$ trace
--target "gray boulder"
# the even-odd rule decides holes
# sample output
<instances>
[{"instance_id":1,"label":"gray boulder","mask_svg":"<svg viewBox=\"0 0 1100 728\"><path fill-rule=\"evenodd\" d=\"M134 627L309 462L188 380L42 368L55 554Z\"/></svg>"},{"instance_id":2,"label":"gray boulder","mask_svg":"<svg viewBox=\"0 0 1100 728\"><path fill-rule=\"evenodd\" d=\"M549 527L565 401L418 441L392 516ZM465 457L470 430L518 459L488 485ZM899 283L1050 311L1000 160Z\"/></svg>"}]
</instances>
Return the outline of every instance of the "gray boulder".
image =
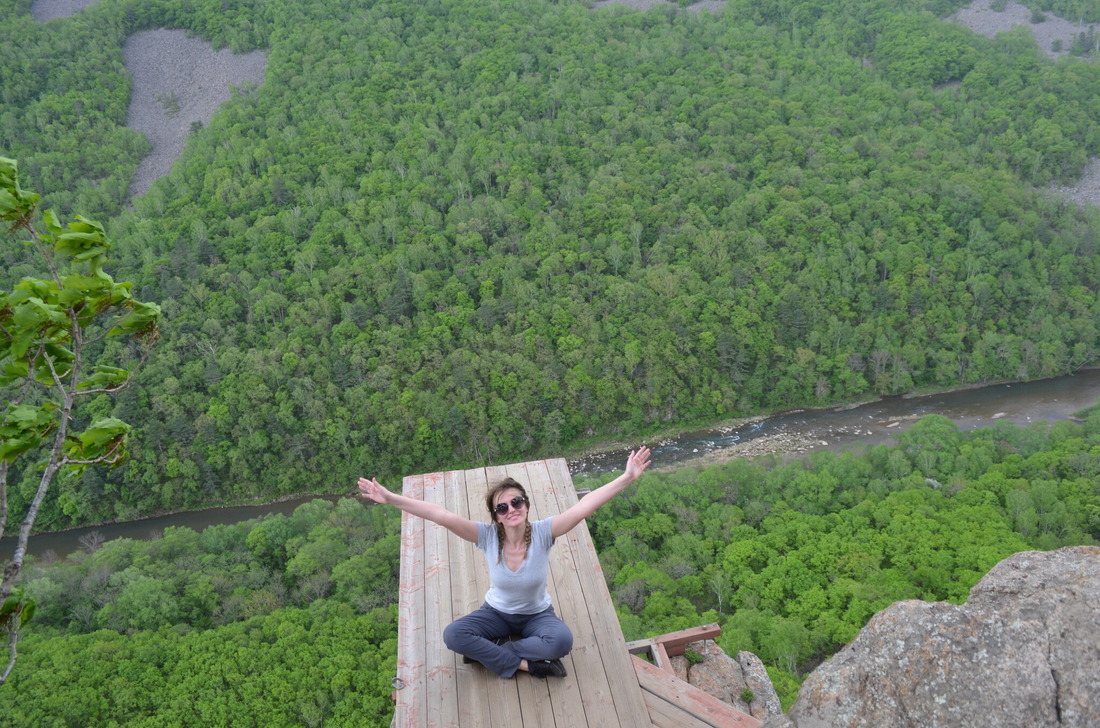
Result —
<instances>
[{"instance_id":1,"label":"gray boulder","mask_svg":"<svg viewBox=\"0 0 1100 728\"><path fill-rule=\"evenodd\" d=\"M873 617L856 639L813 672L806 680L788 714L770 719L764 728L912 727L1083 728L1100 726L1100 547L1080 546L1049 552L1022 552L1005 559L980 580L964 605L907 601L894 604Z\"/></svg>"},{"instance_id":2,"label":"gray boulder","mask_svg":"<svg viewBox=\"0 0 1100 728\"><path fill-rule=\"evenodd\" d=\"M730 657L714 642L709 640L692 643L687 647L703 657L702 661L692 664L685 656L674 656L670 658L671 666L680 679L741 711L761 721L782 714L780 701L763 664L755 654L745 651L738 652L736 659Z\"/></svg>"}]
</instances>

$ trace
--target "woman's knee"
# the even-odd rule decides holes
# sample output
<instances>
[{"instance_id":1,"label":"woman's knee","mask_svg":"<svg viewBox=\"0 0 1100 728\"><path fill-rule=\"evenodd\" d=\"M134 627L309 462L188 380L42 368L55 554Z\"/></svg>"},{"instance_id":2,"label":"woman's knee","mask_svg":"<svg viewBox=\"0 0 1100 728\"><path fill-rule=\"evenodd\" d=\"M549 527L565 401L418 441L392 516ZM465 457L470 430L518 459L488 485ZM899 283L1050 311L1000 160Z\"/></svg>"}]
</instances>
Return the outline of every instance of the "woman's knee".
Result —
<instances>
[{"instance_id":1,"label":"woman's knee","mask_svg":"<svg viewBox=\"0 0 1100 728\"><path fill-rule=\"evenodd\" d=\"M562 650L564 654L568 653L573 648L573 633L567 628L565 628L562 634L559 638L558 647Z\"/></svg>"},{"instance_id":2,"label":"woman's knee","mask_svg":"<svg viewBox=\"0 0 1100 728\"><path fill-rule=\"evenodd\" d=\"M562 622L559 627L543 635L543 638L547 645L553 652L565 655L571 651L573 644L573 635L569 628Z\"/></svg>"},{"instance_id":3,"label":"woman's knee","mask_svg":"<svg viewBox=\"0 0 1100 728\"><path fill-rule=\"evenodd\" d=\"M454 651L458 651L456 647L464 646L466 641L462 638L465 632L460 626L458 621L448 624L443 631L443 640L448 649Z\"/></svg>"}]
</instances>

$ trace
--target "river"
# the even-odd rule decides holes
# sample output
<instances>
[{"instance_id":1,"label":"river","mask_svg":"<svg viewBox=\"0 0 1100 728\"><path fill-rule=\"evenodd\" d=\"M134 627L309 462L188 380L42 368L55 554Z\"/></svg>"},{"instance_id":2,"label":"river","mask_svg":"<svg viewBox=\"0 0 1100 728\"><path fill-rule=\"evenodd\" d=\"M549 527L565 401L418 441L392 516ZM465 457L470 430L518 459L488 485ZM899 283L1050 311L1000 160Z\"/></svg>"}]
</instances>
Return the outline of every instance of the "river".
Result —
<instances>
[{"instance_id":1,"label":"river","mask_svg":"<svg viewBox=\"0 0 1100 728\"><path fill-rule=\"evenodd\" d=\"M937 414L950 418L964 431L991 426L1001 420L1023 425L1038 421L1066 421L1077 411L1100 401L1100 369L1091 369L1074 375L1032 382L998 385L923 396L894 396L853 407L790 412L762 418L743 425L687 433L650 445L656 467L720 459L753 442L779 443L763 451L827 449L841 451L885 443L922 415ZM299 505L319 496L307 496L271 504L217 508L32 536L27 552L47 558L66 555L78 550L90 539L105 540L120 538L144 539L155 538L169 526L201 530L210 525L233 523L276 513L289 514ZM608 452L569 461L572 474L608 472L622 467L626 457L626 450ZM14 538L8 537L0 541L0 555L8 559L14 548ZM332 502L348 494L325 496Z\"/></svg>"}]
</instances>

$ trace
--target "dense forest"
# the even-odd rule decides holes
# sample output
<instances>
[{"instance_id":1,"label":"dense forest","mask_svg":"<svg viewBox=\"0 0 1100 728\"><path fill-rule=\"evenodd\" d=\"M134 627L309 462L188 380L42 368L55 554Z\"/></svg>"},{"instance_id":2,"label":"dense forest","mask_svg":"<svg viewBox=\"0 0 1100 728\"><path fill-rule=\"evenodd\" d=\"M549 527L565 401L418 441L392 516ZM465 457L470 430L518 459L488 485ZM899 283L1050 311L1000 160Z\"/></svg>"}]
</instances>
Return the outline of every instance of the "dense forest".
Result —
<instances>
[{"instance_id":1,"label":"dense forest","mask_svg":"<svg viewBox=\"0 0 1100 728\"><path fill-rule=\"evenodd\" d=\"M819 452L802 461L734 461L723 465L649 473L588 521L628 640L716 621L723 628L719 643L730 654L749 649L763 659L786 705L792 700L803 675L855 636L873 613L900 599L964 601L970 588L998 561L1020 550L1096 542L1100 533L1100 409L1095 407L1080 423L1036 424L1025 429L1007 424L962 434L949 419L930 415L899 436L897 446L878 445L862 455ZM349 726L390 725L390 681L396 670L396 611L400 517L398 511L346 498L335 503L317 499L290 514L195 531L171 527L152 541L117 540L93 545L64 562L38 561L24 572L24 587L41 605L21 644L20 663L0 695L0 712L12 726L165 725ZM596 486L607 478L577 481L579 486Z\"/></svg>"},{"instance_id":2,"label":"dense forest","mask_svg":"<svg viewBox=\"0 0 1100 728\"><path fill-rule=\"evenodd\" d=\"M164 307L163 340L137 382L116 401L95 402L82 416L114 415L134 425L132 459L112 473L93 471L58 482L38 519L41 530L255 497L345 491L357 475L399 475L567 452L598 440L786 408L859 400L882 394L1065 374L1098 358L1098 215L1041 192L1048 183L1071 181L1100 150L1100 69L1086 53L1051 62L1022 29L989 40L942 20L959 2L729 0L718 13L527 0L289 2L285 0L102 0L73 18L37 23L26 0L0 0L0 153L16 159L51 206L103 219L112 237L118 278L135 282L135 295ZM130 206L125 191L148 142L124 126L130 86L119 49L130 33L156 27L180 28L233 51L265 50L269 60L263 84L240 89L204 129L195 128L173 172ZM4 284L35 271L19 245L0 252ZM1073 0L1036 6L1091 23L1097 6ZM12 493L16 514L27 488Z\"/></svg>"}]
</instances>

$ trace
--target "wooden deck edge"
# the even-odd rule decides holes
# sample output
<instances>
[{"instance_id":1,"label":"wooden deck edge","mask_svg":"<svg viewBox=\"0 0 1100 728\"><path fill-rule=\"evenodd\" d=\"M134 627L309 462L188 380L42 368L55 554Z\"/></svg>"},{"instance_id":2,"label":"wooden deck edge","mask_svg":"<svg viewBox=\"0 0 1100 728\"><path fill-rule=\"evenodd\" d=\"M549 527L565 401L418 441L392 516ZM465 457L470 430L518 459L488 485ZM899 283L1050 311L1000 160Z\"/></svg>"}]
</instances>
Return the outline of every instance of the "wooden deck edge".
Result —
<instances>
[{"instance_id":1,"label":"wooden deck edge","mask_svg":"<svg viewBox=\"0 0 1100 728\"><path fill-rule=\"evenodd\" d=\"M652 663L665 671L675 674L674 668L669 658L674 656L684 655L687 645L694 642L716 638L721 632L719 625L715 623L710 624L644 639L627 642L626 646L631 655L648 654Z\"/></svg>"},{"instance_id":2,"label":"wooden deck edge","mask_svg":"<svg viewBox=\"0 0 1100 728\"><path fill-rule=\"evenodd\" d=\"M635 656L631 656L640 686L643 690L683 710L698 719L702 724L716 728L758 728L763 725L761 721L736 709L724 702L657 667Z\"/></svg>"}]
</instances>

